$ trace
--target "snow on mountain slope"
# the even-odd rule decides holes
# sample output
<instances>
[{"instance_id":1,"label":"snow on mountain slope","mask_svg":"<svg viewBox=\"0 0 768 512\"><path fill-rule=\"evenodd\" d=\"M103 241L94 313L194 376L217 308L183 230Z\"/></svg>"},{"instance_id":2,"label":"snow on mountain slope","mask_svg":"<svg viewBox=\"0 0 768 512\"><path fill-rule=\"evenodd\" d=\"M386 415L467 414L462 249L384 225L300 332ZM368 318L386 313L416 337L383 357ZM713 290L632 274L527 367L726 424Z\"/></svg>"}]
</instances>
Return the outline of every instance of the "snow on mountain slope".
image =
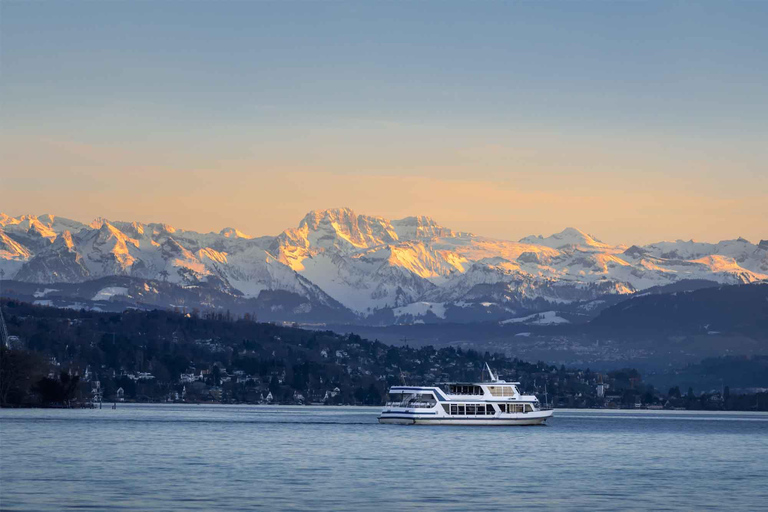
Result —
<instances>
[{"instance_id":1,"label":"snow on mountain slope","mask_svg":"<svg viewBox=\"0 0 768 512\"><path fill-rule=\"evenodd\" d=\"M555 249L572 248L579 248L583 250L593 250L602 251L614 249L613 247L598 240L591 235L589 235L575 228L569 227L559 233L554 234L548 237L536 236L529 236L520 240L521 243L550 247Z\"/></svg>"},{"instance_id":2,"label":"snow on mountain slope","mask_svg":"<svg viewBox=\"0 0 768 512\"><path fill-rule=\"evenodd\" d=\"M525 255L534 255L543 262L559 255L560 251L549 247L533 245L519 242L499 240L465 233L461 233L453 237L440 237L432 241L432 245L435 249L444 251L461 257L463 263L469 263L486 258L500 257L508 260L513 261Z\"/></svg>"},{"instance_id":3,"label":"snow on mountain slope","mask_svg":"<svg viewBox=\"0 0 768 512\"><path fill-rule=\"evenodd\" d=\"M757 274L768 274L768 252L765 247L753 244L742 238L723 241L714 244L691 241L660 242L648 245L643 248L648 255L668 260L677 260L692 261L699 260L707 256L721 256L731 258L742 268Z\"/></svg>"},{"instance_id":4,"label":"snow on mountain slope","mask_svg":"<svg viewBox=\"0 0 768 512\"><path fill-rule=\"evenodd\" d=\"M262 290L281 290L291 292L323 305L340 307L334 300L313 284L281 263L259 246L260 241L251 239L236 230L215 234L204 234L176 229L165 224L145 224L133 222L110 222L104 219L97 219L74 235L67 231L58 234L51 229L51 223L40 223L52 231L43 233L46 237L46 246L35 243L35 252L27 249L10 237L15 233L18 238L29 238L27 223L36 228L38 221L25 216L22 220L2 217L4 223L15 228L11 235L0 231L0 240L8 249L3 252L0 263L10 277L24 281L45 283L62 282L77 282L108 276L121 275L161 280L182 285L190 285L202 281L216 281L223 288L248 297L257 297ZM56 227L79 227L73 223L58 223Z\"/></svg>"},{"instance_id":5,"label":"snow on mountain slope","mask_svg":"<svg viewBox=\"0 0 768 512\"><path fill-rule=\"evenodd\" d=\"M440 226L429 217L414 217L393 221L381 218L355 214L351 209L342 209L313 211L306 215L297 228L289 229L278 235L270 246L270 251L281 261L319 286L335 299L354 311L365 314L376 309L399 306L415 300L433 286L427 279L440 277L457 270L462 271L465 259L449 252L431 249L429 242L434 235L451 236L454 232Z\"/></svg>"},{"instance_id":6,"label":"snow on mountain slope","mask_svg":"<svg viewBox=\"0 0 768 512\"><path fill-rule=\"evenodd\" d=\"M255 298L266 291L287 292L319 306L348 309L363 317L390 310L393 318L412 318L426 316L425 304L440 304L430 310L440 319L459 309L498 307L499 314L517 309L597 299L604 294L626 294L687 279L701 279L725 283L746 283L768 279L768 244L755 245L741 238L712 244L689 241L661 242L644 246L612 246L572 227L548 237L530 236L517 241L498 240L448 229L426 216L415 216L397 220L357 214L348 208L310 211L297 225L274 237L253 238L231 227L210 234L187 231L164 224L96 220L89 225L51 215L13 217L0 213L0 265L8 279L40 283L76 283L111 276L127 276L159 280L185 287L205 283L230 294Z\"/></svg>"},{"instance_id":7,"label":"snow on mountain slope","mask_svg":"<svg viewBox=\"0 0 768 512\"><path fill-rule=\"evenodd\" d=\"M390 224L394 229L400 240L429 239L439 237L453 237L457 235L450 229L442 227L429 217L425 216L412 216L397 220L393 220Z\"/></svg>"},{"instance_id":8,"label":"snow on mountain slope","mask_svg":"<svg viewBox=\"0 0 768 512\"><path fill-rule=\"evenodd\" d=\"M434 314L437 318L444 319L446 318L446 313L445 304L441 303L419 302L415 302L404 306L393 309L394 314L397 319L404 317L417 318L426 316L430 313Z\"/></svg>"},{"instance_id":9,"label":"snow on mountain slope","mask_svg":"<svg viewBox=\"0 0 768 512\"><path fill-rule=\"evenodd\" d=\"M557 315L557 311L545 311L547 312L538 313L522 317L508 319L500 322L502 324L516 324L539 325L549 325L569 323L569 321Z\"/></svg>"},{"instance_id":10,"label":"snow on mountain slope","mask_svg":"<svg viewBox=\"0 0 768 512\"><path fill-rule=\"evenodd\" d=\"M393 249L390 245L352 255L324 252L304 260L304 267L300 273L348 308L360 314L367 314L376 309L401 306L416 300L434 286L430 281L403 267L391 264Z\"/></svg>"},{"instance_id":11,"label":"snow on mountain slope","mask_svg":"<svg viewBox=\"0 0 768 512\"><path fill-rule=\"evenodd\" d=\"M117 295L128 295L128 287L105 287L95 294L91 300L98 301L110 300L113 297Z\"/></svg>"},{"instance_id":12,"label":"snow on mountain slope","mask_svg":"<svg viewBox=\"0 0 768 512\"><path fill-rule=\"evenodd\" d=\"M31 255L30 251L7 235L5 233L1 228L0 230L0 258L8 260L24 261L30 257Z\"/></svg>"},{"instance_id":13,"label":"snow on mountain slope","mask_svg":"<svg viewBox=\"0 0 768 512\"><path fill-rule=\"evenodd\" d=\"M35 256L28 259L13 277L18 280L30 282L44 283L65 282L77 282L87 280L91 275L84 262L83 256L76 250L73 238L69 231L65 231L44 251Z\"/></svg>"}]
</instances>

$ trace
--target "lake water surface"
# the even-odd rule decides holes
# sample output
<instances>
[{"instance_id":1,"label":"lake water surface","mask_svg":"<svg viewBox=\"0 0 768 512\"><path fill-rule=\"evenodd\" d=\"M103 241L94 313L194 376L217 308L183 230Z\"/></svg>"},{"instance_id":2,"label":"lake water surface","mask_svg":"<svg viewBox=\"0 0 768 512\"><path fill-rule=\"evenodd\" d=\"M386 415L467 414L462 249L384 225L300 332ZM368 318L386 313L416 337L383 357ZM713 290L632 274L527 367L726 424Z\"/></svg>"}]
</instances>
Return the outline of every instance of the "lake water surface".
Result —
<instances>
[{"instance_id":1,"label":"lake water surface","mask_svg":"<svg viewBox=\"0 0 768 512\"><path fill-rule=\"evenodd\" d=\"M128 509L133 510L497 510L515 508L558 510L765 510L768 505L768 414L635 411L558 410L548 426L537 427L380 426L375 419L379 409L347 407L220 406L191 405L120 405L114 410L0 410L0 510Z\"/></svg>"}]
</instances>

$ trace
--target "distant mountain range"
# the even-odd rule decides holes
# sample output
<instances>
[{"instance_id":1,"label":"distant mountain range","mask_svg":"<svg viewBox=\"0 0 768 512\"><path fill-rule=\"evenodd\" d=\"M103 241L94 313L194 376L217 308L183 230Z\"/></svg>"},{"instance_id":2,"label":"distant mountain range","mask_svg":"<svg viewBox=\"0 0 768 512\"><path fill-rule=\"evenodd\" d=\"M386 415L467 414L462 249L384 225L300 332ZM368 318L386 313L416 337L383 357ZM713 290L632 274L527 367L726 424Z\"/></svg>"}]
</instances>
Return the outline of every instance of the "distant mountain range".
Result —
<instances>
[{"instance_id":1,"label":"distant mountain range","mask_svg":"<svg viewBox=\"0 0 768 512\"><path fill-rule=\"evenodd\" d=\"M49 215L12 217L0 213L0 267L5 273L6 286L57 306L107 309L140 306L256 311L264 319L292 321L339 321L375 324L487 321L528 324L562 323L594 318L600 311L634 294L669 285L686 288L685 283L742 284L768 280L768 240L755 244L741 238L713 243L677 240L646 245L613 246L572 227L548 237L529 236L515 242L450 230L424 215L395 220L363 215L344 208L309 212L297 226L274 236L251 237L233 228L206 234L177 229L165 224L147 224L98 219L88 224Z\"/></svg>"}]
</instances>

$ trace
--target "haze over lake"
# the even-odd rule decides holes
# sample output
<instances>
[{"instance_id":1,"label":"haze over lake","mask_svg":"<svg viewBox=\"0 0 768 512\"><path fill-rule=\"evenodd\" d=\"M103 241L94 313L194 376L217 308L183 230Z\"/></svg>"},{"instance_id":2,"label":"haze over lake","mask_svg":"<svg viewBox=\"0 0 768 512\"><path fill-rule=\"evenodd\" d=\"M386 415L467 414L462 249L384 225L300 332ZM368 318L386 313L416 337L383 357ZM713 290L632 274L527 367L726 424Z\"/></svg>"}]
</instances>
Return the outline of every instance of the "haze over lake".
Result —
<instances>
[{"instance_id":1,"label":"haze over lake","mask_svg":"<svg viewBox=\"0 0 768 512\"><path fill-rule=\"evenodd\" d=\"M379 408L173 405L119 405L117 410L0 410L0 507L4 510L130 509L135 510L423 510L498 510L504 508L532 508L548 510L605 510L628 509L679 510L758 510L768 501L768 414L659 411L558 410L547 427L407 427L380 425L375 421Z\"/></svg>"}]
</instances>

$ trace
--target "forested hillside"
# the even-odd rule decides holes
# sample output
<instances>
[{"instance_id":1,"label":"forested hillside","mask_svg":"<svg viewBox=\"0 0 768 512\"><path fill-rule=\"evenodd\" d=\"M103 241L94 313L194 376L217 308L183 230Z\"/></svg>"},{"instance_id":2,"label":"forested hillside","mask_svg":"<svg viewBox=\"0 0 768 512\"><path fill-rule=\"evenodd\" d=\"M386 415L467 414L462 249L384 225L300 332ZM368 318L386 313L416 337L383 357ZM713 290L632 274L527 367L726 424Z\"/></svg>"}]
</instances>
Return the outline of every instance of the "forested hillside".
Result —
<instances>
[{"instance_id":1,"label":"forested hillside","mask_svg":"<svg viewBox=\"0 0 768 512\"><path fill-rule=\"evenodd\" d=\"M429 384L447 381L476 381L483 378L482 369L486 361L504 380L521 382L521 388L561 407L618 407L657 406L699 408L722 408L728 405L705 394L673 398L643 382L638 370L620 369L604 373L522 361L500 355L452 347L398 347L364 339L357 335L299 329L294 327L255 322L245 314L241 319L225 313L206 317L170 312L128 310L119 314L35 306L13 301L1 303L10 334L14 337L12 349L3 348L0 360L0 399L3 405L64 405L100 398L107 400L243 403L304 403L381 405L389 387L400 383ZM742 405L738 396L732 394L730 408L755 408L754 398ZM597 383L604 383L605 396L597 396Z\"/></svg>"}]
</instances>

